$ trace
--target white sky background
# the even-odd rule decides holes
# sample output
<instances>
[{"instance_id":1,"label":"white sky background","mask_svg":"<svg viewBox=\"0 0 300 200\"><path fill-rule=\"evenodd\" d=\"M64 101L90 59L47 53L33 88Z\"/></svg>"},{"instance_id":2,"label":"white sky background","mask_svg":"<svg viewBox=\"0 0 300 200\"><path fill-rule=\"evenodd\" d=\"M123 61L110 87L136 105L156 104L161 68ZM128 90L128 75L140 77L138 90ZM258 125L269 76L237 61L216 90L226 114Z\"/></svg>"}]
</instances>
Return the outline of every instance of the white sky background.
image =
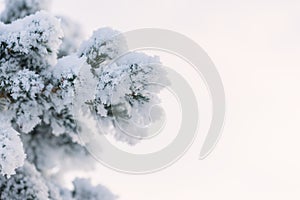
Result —
<instances>
[{"instance_id":1,"label":"white sky background","mask_svg":"<svg viewBox=\"0 0 300 200\"><path fill-rule=\"evenodd\" d=\"M203 47L216 65L222 77L227 97L227 116L222 138L211 155L203 161L197 160L204 136L199 137L185 156L171 167L157 173L137 176L124 174L116 172L99 165L98 173L92 175L95 181L106 185L114 192L120 196L120 200L200 200L241 199L245 200L262 199L286 199L293 200L300 199L300 105L300 1L294 0L253 0L249 1L235 0L224 1L220 0L125 0L75 0L54 0L53 12L67 15L79 21L83 26L88 37L98 27L109 26L122 31L148 27L164 28L173 30L189 36Z\"/></svg>"}]
</instances>

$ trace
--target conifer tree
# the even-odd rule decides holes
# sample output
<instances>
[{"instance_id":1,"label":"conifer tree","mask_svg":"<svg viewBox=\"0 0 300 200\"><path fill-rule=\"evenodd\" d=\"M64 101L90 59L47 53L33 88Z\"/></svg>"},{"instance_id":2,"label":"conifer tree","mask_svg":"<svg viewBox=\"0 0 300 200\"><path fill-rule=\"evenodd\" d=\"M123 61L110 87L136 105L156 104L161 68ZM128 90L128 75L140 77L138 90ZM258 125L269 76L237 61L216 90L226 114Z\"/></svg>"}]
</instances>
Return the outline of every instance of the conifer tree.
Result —
<instances>
[{"instance_id":1,"label":"conifer tree","mask_svg":"<svg viewBox=\"0 0 300 200\"><path fill-rule=\"evenodd\" d=\"M157 101L155 94L147 92L146 87L147 83L165 76L159 65L159 58L140 53L128 53L112 65L108 65L109 61L113 60L126 51L125 42L115 37L119 32L110 28L101 28L94 32L90 39L82 42L82 34L78 25L65 17L56 17L47 11L50 2L46 0L5 0L6 6L1 15L0 30L0 199L32 199L103 200L111 200L117 197L102 185L92 186L87 179L73 179L73 190L66 189L58 179L67 171L76 168L88 170L94 166L95 162L79 140L78 133L80 129L72 113L73 98L75 91L75 84L80 69L83 65L89 67L98 83L95 98L86 100L90 104L94 114L117 140L121 140L130 144L137 143L136 139L127 138L115 125L114 120L118 115L130 118L142 118L149 107ZM111 99L112 95L119 98Z\"/></svg>"}]
</instances>

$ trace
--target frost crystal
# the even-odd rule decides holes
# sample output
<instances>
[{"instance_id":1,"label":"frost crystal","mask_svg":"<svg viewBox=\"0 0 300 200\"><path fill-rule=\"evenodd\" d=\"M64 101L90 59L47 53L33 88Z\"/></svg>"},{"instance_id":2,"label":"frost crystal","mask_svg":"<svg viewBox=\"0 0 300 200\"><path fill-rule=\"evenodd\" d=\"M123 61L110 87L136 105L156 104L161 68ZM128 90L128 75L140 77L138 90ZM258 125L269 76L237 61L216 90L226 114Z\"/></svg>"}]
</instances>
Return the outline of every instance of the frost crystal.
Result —
<instances>
[{"instance_id":1,"label":"frost crystal","mask_svg":"<svg viewBox=\"0 0 300 200\"><path fill-rule=\"evenodd\" d=\"M41 72L45 69L55 64L58 50L61 43L61 39L63 35L62 29L60 27L60 22L56 18L45 12L38 12L38 13L13 22L13 23L3 26L0 31L0 53L1 65L5 67L5 72L14 72L21 69L29 69L37 72Z\"/></svg>"},{"instance_id":2,"label":"frost crystal","mask_svg":"<svg viewBox=\"0 0 300 200\"><path fill-rule=\"evenodd\" d=\"M9 175L15 174L15 169L23 165L26 156L25 155L23 149L23 145L20 138L19 139L19 135L16 131L9 127L0 127L0 174L2 175L6 175L11 176Z\"/></svg>"},{"instance_id":3,"label":"frost crystal","mask_svg":"<svg viewBox=\"0 0 300 200\"><path fill-rule=\"evenodd\" d=\"M85 56L87 59L87 63L91 65L92 68L98 68L103 66L109 62L111 60L122 54L126 49L127 48L126 43L120 32L114 30L110 28L101 28L94 32L91 38L83 43L80 47L78 53L79 56Z\"/></svg>"}]
</instances>

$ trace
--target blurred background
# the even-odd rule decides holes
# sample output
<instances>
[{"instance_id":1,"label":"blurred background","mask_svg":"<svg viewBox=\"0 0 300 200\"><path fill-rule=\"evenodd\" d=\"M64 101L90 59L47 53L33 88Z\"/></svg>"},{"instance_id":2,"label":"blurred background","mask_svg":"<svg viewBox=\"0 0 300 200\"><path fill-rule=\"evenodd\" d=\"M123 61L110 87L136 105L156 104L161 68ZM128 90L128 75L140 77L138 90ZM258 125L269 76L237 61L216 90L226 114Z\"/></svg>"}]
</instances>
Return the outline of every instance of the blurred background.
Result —
<instances>
[{"instance_id":1,"label":"blurred background","mask_svg":"<svg viewBox=\"0 0 300 200\"><path fill-rule=\"evenodd\" d=\"M138 0L87 0L83 1L63 0L53 0L52 13L67 15L81 24L86 37L90 36L93 31L101 27L109 26L122 31L153 27L173 30L188 36L199 44L213 60L223 80L227 99L227 107L226 120L222 137L215 149L205 160L198 160L200 149L204 139L207 126L203 124L203 130L187 153L180 160L170 167L157 173L144 175L129 175L113 171L99 164L96 171L87 174L92 178L94 183L102 183L120 196L120 200L175 200L186 199L190 200L251 199L300 199L300 191L300 86L300 1L294 0L209 0L146 0L142 1ZM3 7L4 1L0 0L0 11Z\"/></svg>"}]
</instances>

